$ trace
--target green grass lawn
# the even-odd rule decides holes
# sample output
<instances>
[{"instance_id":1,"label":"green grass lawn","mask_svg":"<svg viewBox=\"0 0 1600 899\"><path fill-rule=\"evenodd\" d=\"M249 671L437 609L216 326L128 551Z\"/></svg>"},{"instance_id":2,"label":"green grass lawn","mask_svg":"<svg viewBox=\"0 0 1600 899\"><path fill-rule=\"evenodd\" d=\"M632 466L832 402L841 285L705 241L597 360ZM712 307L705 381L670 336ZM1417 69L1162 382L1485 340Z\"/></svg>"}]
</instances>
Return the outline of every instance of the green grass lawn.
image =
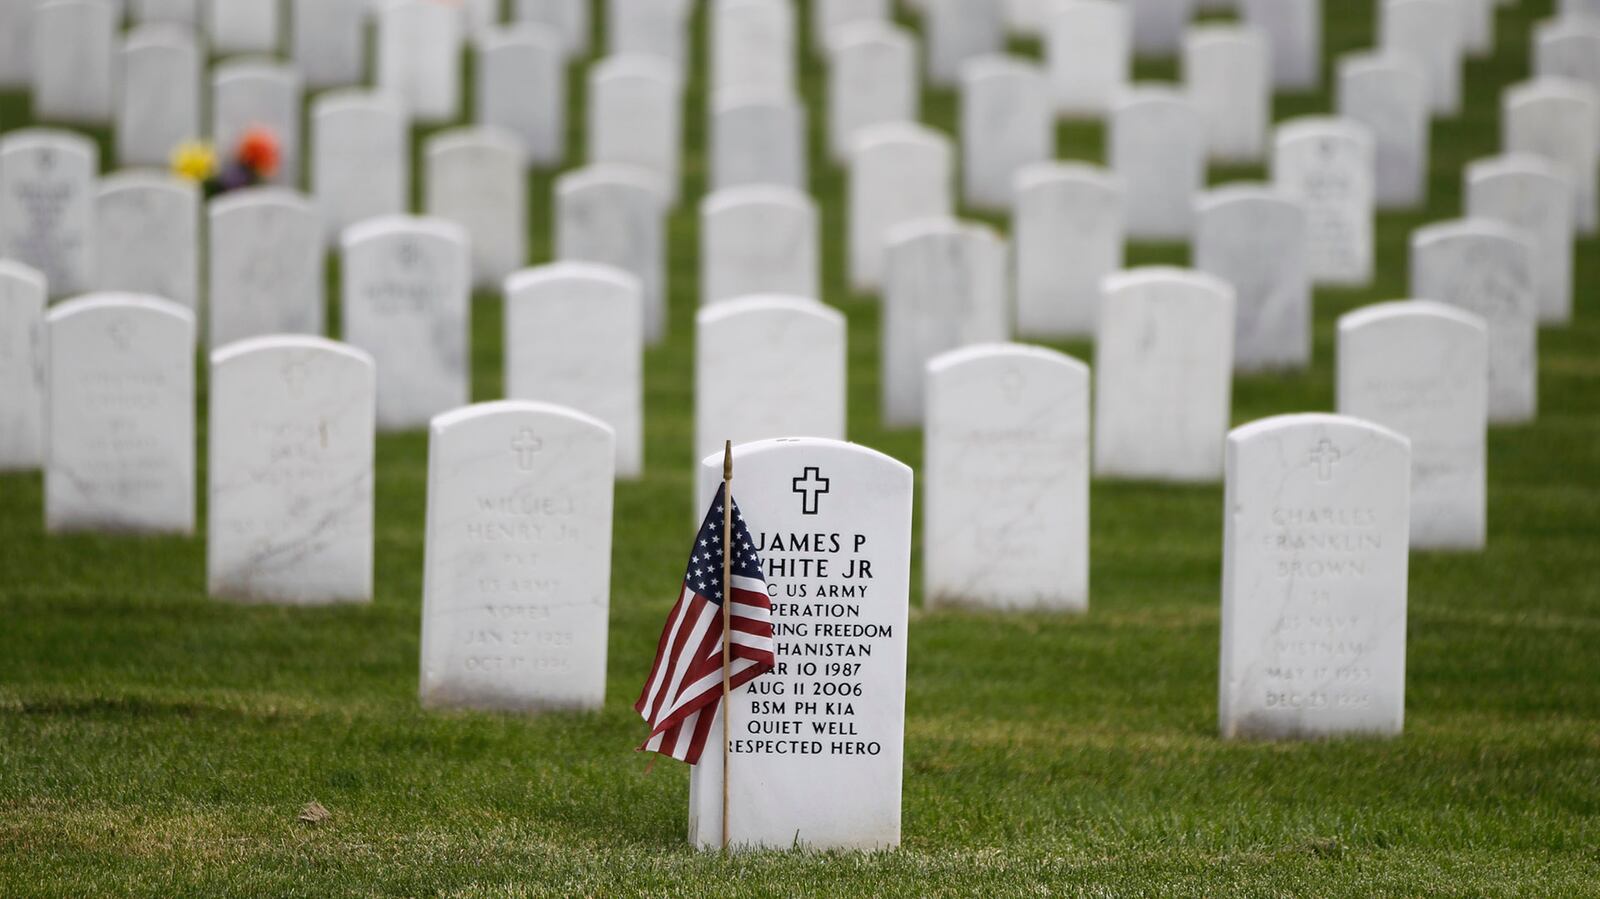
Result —
<instances>
[{"instance_id":1,"label":"green grass lawn","mask_svg":"<svg viewBox=\"0 0 1600 899\"><path fill-rule=\"evenodd\" d=\"M1580 244L1576 322L1540 335L1541 411L1536 425L1492 431L1489 551L1412 557L1407 726L1401 739L1278 744L1224 743L1216 735L1222 489L1097 482L1093 486L1092 608L1088 616L1003 615L912 611L902 849L878 855L757 854L726 860L686 845L687 770L634 753L645 728L629 706L648 668L691 535L689 491L697 220L689 201L671 219L671 337L647 354L647 476L617 489L608 704L599 715L424 714L416 703L426 444L420 432L378 440L376 601L368 607L319 610L239 607L206 599L203 538L45 537L38 475L0 477L0 895L758 895L1600 895L1600 240ZM1378 277L1371 289L1317 293L1315 364L1306 374L1236 379L1234 420L1333 407L1333 322L1352 307L1405 296L1409 230L1459 213L1463 164L1497 151L1500 88L1527 75L1530 24L1551 13L1552 0L1526 0L1500 12L1497 55L1468 65L1465 113L1436 126L1431 204L1425 212L1379 218ZM921 434L879 426L877 307L845 288L843 176L825 164L821 132L813 129L813 188L823 205L826 298L850 317L850 437L918 466ZM475 305L474 396L500 397L500 311L496 296ZM1328 0L1327 60L1373 41L1372 0ZM689 82L686 198L704 191L704 70ZM533 262L549 260L550 178L532 184ZM1063 156L1099 158L1099 128L1072 125L1062 130ZM822 68L806 57L804 85L814 124L823 121ZM1279 117L1330 110L1327 93L1279 100ZM924 103L924 119L951 130L955 99L935 92ZM0 124L9 129L28 122L26 97L0 96ZM1184 261L1182 247L1134 247L1131 262ZM295 820L312 799L333 813L318 827ZM581 119L575 115L572 152L581 159ZM1261 175L1241 170L1214 173L1215 181ZM1087 344L1061 347L1090 361ZM1140 74L1172 78L1170 64Z\"/></svg>"}]
</instances>

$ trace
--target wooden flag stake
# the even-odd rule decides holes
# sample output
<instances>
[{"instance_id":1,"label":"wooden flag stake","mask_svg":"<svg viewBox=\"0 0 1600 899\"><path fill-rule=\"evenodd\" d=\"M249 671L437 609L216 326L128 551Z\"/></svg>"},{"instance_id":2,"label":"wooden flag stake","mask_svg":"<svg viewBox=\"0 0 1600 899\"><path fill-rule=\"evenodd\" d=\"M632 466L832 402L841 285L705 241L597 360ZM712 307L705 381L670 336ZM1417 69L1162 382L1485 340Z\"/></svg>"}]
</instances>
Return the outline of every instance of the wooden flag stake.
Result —
<instances>
[{"instance_id":1,"label":"wooden flag stake","mask_svg":"<svg viewBox=\"0 0 1600 899\"><path fill-rule=\"evenodd\" d=\"M731 486L733 475L733 461L731 440L726 440L723 472L724 500L723 508L722 613L722 684L723 734L722 833L722 852L728 853L730 838L729 809L730 782L731 686L731 609L733 594L731 579L731 562L733 554L733 540L732 527L733 505Z\"/></svg>"}]
</instances>

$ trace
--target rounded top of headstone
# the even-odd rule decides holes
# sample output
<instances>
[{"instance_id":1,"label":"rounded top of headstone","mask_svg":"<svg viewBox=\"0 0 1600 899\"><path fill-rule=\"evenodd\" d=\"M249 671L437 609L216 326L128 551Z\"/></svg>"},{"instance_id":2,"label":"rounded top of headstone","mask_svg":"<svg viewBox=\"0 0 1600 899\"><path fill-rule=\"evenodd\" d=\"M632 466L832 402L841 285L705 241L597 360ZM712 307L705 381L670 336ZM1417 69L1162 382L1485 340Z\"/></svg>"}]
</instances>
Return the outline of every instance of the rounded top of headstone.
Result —
<instances>
[{"instance_id":1,"label":"rounded top of headstone","mask_svg":"<svg viewBox=\"0 0 1600 899\"><path fill-rule=\"evenodd\" d=\"M803 114L803 107L792 94L782 90L761 86L733 85L717 88L713 93L710 106L713 115L718 116L744 111L778 112L784 114Z\"/></svg>"},{"instance_id":2,"label":"rounded top of headstone","mask_svg":"<svg viewBox=\"0 0 1600 899\"><path fill-rule=\"evenodd\" d=\"M157 21L140 24L128 29L123 46L126 52L138 52L150 49L170 50L175 49L194 50L198 47L193 31L190 27L174 22Z\"/></svg>"},{"instance_id":3,"label":"rounded top of headstone","mask_svg":"<svg viewBox=\"0 0 1600 899\"><path fill-rule=\"evenodd\" d=\"M198 203L200 192L198 186L190 180L157 169L125 169L103 175L98 181L98 195L104 197L131 190L138 191L156 190L171 193L177 193Z\"/></svg>"},{"instance_id":4,"label":"rounded top of headstone","mask_svg":"<svg viewBox=\"0 0 1600 899\"><path fill-rule=\"evenodd\" d=\"M306 215L317 215L317 211L311 200L305 195L291 188L271 185L264 185L233 190L212 198L207 205L212 219L224 217L237 212L270 207L289 210Z\"/></svg>"},{"instance_id":5,"label":"rounded top of headstone","mask_svg":"<svg viewBox=\"0 0 1600 899\"><path fill-rule=\"evenodd\" d=\"M1188 30L1184 39L1185 47L1192 49L1201 49L1222 48L1235 50L1246 49L1268 51L1267 37L1260 28L1247 24L1211 22L1192 26Z\"/></svg>"},{"instance_id":6,"label":"rounded top of headstone","mask_svg":"<svg viewBox=\"0 0 1600 899\"><path fill-rule=\"evenodd\" d=\"M990 342L970 345L947 351L933 357L926 363L926 371L929 376L942 375L952 370L995 363L1021 363L1058 369L1087 378L1090 366L1078 359L1053 349L1035 345L1006 342Z\"/></svg>"},{"instance_id":7,"label":"rounded top of headstone","mask_svg":"<svg viewBox=\"0 0 1600 899\"><path fill-rule=\"evenodd\" d=\"M1120 191L1122 187L1121 179L1111 170L1102 166L1080 161L1043 161L1029 164L1018 170L1013 178L1015 190L1024 192L1040 187L1062 184L1082 184L1091 185L1107 191Z\"/></svg>"},{"instance_id":8,"label":"rounded top of headstone","mask_svg":"<svg viewBox=\"0 0 1600 899\"><path fill-rule=\"evenodd\" d=\"M493 53L511 49L524 49L531 48L544 51L553 55L564 53L565 40L560 31L550 25L531 21L492 24L478 32L474 39L480 52Z\"/></svg>"},{"instance_id":9,"label":"rounded top of headstone","mask_svg":"<svg viewBox=\"0 0 1600 899\"><path fill-rule=\"evenodd\" d=\"M429 429L431 434L437 435L465 423L489 418L507 416L530 418L552 418L574 423L593 430L614 437L614 428L597 418L569 407L553 403L522 400L496 400L468 405L435 415L430 421Z\"/></svg>"},{"instance_id":10,"label":"rounded top of headstone","mask_svg":"<svg viewBox=\"0 0 1600 899\"><path fill-rule=\"evenodd\" d=\"M1174 286L1205 291L1232 303L1235 295L1232 285L1214 275L1196 270L1174 266L1144 266L1111 274L1102 279L1102 291L1108 295L1125 291Z\"/></svg>"},{"instance_id":11,"label":"rounded top of headstone","mask_svg":"<svg viewBox=\"0 0 1600 899\"><path fill-rule=\"evenodd\" d=\"M643 292L639 279L631 273L615 267L599 263L576 261L558 261L549 264L521 269L508 275L504 282L504 292L509 297L555 285L559 286L581 280L605 285L636 294Z\"/></svg>"},{"instance_id":12,"label":"rounded top of headstone","mask_svg":"<svg viewBox=\"0 0 1600 899\"><path fill-rule=\"evenodd\" d=\"M311 107L313 119L328 115L361 112L387 114L402 118L406 115L404 106L394 94L382 90L360 87L347 87L320 93L313 99Z\"/></svg>"},{"instance_id":13,"label":"rounded top of headstone","mask_svg":"<svg viewBox=\"0 0 1600 899\"><path fill-rule=\"evenodd\" d=\"M192 325L195 319L193 312L184 306L152 295L127 292L106 291L87 294L58 303L49 310L46 321L52 323L107 311L123 311L133 309L148 313L162 315L188 323Z\"/></svg>"},{"instance_id":14,"label":"rounded top of headstone","mask_svg":"<svg viewBox=\"0 0 1600 899\"><path fill-rule=\"evenodd\" d=\"M702 199L700 209L703 216L716 214L731 208L750 206L760 206L764 207L781 206L809 211L814 211L815 202L805 193L789 186L773 184L746 184L723 188L710 193Z\"/></svg>"},{"instance_id":15,"label":"rounded top of headstone","mask_svg":"<svg viewBox=\"0 0 1600 899\"><path fill-rule=\"evenodd\" d=\"M1600 20L1582 15L1560 15L1536 23L1536 37L1539 42L1570 40L1600 40Z\"/></svg>"},{"instance_id":16,"label":"rounded top of headstone","mask_svg":"<svg viewBox=\"0 0 1600 899\"><path fill-rule=\"evenodd\" d=\"M69 152L97 165L98 155L97 145L87 137L71 130L43 127L33 127L13 130L0 135L0 155L7 155L14 152L36 151L46 149Z\"/></svg>"},{"instance_id":17,"label":"rounded top of headstone","mask_svg":"<svg viewBox=\"0 0 1600 899\"><path fill-rule=\"evenodd\" d=\"M1506 153L1473 161L1466 167L1466 179L1469 184L1505 177L1528 178L1554 182L1564 189L1570 189L1570 182L1565 169L1544 157L1530 153Z\"/></svg>"},{"instance_id":18,"label":"rounded top of headstone","mask_svg":"<svg viewBox=\"0 0 1600 899\"><path fill-rule=\"evenodd\" d=\"M1374 142L1370 131L1367 127L1352 119L1335 116L1302 116L1285 121L1278 125L1275 132L1275 144L1280 147L1292 143L1307 141L1339 140L1358 144L1370 153Z\"/></svg>"},{"instance_id":19,"label":"rounded top of headstone","mask_svg":"<svg viewBox=\"0 0 1600 899\"><path fill-rule=\"evenodd\" d=\"M1069 22L1073 17L1092 16L1122 20L1127 17L1127 11L1123 4L1112 0L1058 0L1047 11L1047 27L1064 18Z\"/></svg>"},{"instance_id":20,"label":"rounded top of headstone","mask_svg":"<svg viewBox=\"0 0 1600 899\"><path fill-rule=\"evenodd\" d=\"M1193 110L1194 106L1181 86L1167 82L1136 82L1118 94L1113 104L1115 113L1133 109L1167 107Z\"/></svg>"},{"instance_id":21,"label":"rounded top of headstone","mask_svg":"<svg viewBox=\"0 0 1600 899\"><path fill-rule=\"evenodd\" d=\"M1398 77L1414 83L1420 89L1426 86L1426 70L1413 58L1400 53L1380 49L1348 53L1339 57L1338 68L1341 79L1392 78Z\"/></svg>"},{"instance_id":22,"label":"rounded top of headstone","mask_svg":"<svg viewBox=\"0 0 1600 899\"><path fill-rule=\"evenodd\" d=\"M845 322L843 314L815 298L783 294L750 294L715 303L700 309L696 314L697 323L702 326L751 315L767 315L778 314L791 315L826 321L842 328Z\"/></svg>"},{"instance_id":23,"label":"rounded top of headstone","mask_svg":"<svg viewBox=\"0 0 1600 899\"><path fill-rule=\"evenodd\" d=\"M589 77L591 84L604 81L635 80L657 83L676 91L681 82L677 69L671 62L661 57L645 53L626 53L607 56L593 64L590 69Z\"/></svg>"},{"instance_id":24,"label":"rounded top of headstone","mask_svg":"<svg viewBox=\"0 0 1600 899\"><path fill-rule=\"evenodd\" d=\"M1330 413L1294 413L1263 418L1235 428L1228 433L1227 442L1231 451L1264 440L1273 440L1283 433L1308 429L1361 435L1400 447L1409 448L1410 442L1408 438L1390 428L1364 419Z\"/></svg>"},{"instance_id":25,"label":"rounded top of headstone","mask_svg":"<svg viewBox=\"0 0 1600 899\"><path fill-rule=\"evenodd\" d=\"M469 246L470 238L465 228L456 222L433 216L405 214L391 214L366 219L346 227L340 237L341 247L346 250L363 243L396 234L419 236L452 243L465 247Z\"/></svg>"},{"instance_id":26,"label":"rounded top of headstone","mask_svg":"<svg viewBox=\"0 0 1600 899\"><path fill-rule=\"evenodd\" d=\"M593 190L616 190L631 191L647 195L664 208L668 200L668 191L661 175L652 170L639 166L615 162L592 163L581 168L571 170L559 176L555 182L555 192L558 198Z\"/></svg>"},{"instance_id":27,"label":"rounded top of headstone","mask_svg":"<svg viewBox=\"0 0 1600 899\"><path fill-rule=\"evenodd\" d=\"M1486 241L1518 244L1531 252L1534 242L1532 236L1525 230L1497 220L1478 217L1470 217L1435 223L1416 229L1411 236L1412 251L1416 252L1442 244L1466 241Z\"/></svg>"},{"instance_id":28,"label":"rounded top of headstone","mask_svg":"<svg viewBox=\"0 0 1600 899\"><path fill-rule=\"evenodd\" d=\"M1013 81L1042 81L1045 77L1043 67L1028 59L1001 53L991 53L970 58L961 65L960 76L963 84L969 86L973 83L990 80Z\"/></svg>"},{"instance_id":29,"label":"rounded top of headstone","mask_svg":"<svg viewBox=\"0 0 1600 899\"><path fill-rule=\"evenodd\" d=\"M483 125L471 125L451 128L434 134L427 139L424 145L425 155L430 158L460 152L475 153L490 150L516 161L519 166L522 155L521 143L513 134L499 127Z\"/></svg>"},{"instance_id":30,"label":"rounded top of headstone","mask_svg":"<svg viewBox=\"0 0 1600 899\"><path fill-rule=\"evenodd\" d=\"M314 335L284 334L275 334L246 338L227 344L212 351L210 361L213 367L221 366L260 353L269 353L286 351L317 352L344 359L369 370L375 367L374 359L366 351L349 344Z\"/></svg>"},{"instance_id":31,"label":"rounded top of headstone","mask_svg":"<svg viewBox=\"0 0 1600 899\"><path fill-rule=\"evenodd\" d=\"M880 468L884 477L900 479L908 490L913 476L912 468L880 451L855 443L828 438L808 437L782 437L737 444L733 447L735 460L735 484L738 477L738 461L746 458L803 451L808 457L830 456L855 458ZM702 460L701 464L715 469L720 477L725 453L720 449Z\"/></svg>"},{"instance_id":32,"label":"rounded top of headstone","mask_svg":"<svg viewBox=\"0 0 1600 899\"><path fill-rule=\"evenodd\" d=\"M1507 108L1535 103L1555 103L1577 105L1591 111L1600 104L1600 97L1592 86L1569 78L1545 75L1509 86L1503 92L1503 103Z\"/></svg>"},{"instance_id":33,"label":"rounded top of headstone","mask_svg":"<svg viewBox=\"0 0 1600 899\"><path fill-rule=\"evenodd\" d=\"M292 64L280 61L272 57L256 56L247 56L226 59L216 63L212 71L212 82L219 87L225 84L245 80L269 80L291 85L298 85L300 81L300 73Z\"/></svg>"},{"instance_id":34,"label":"rounded top of headstone","mask_svg":"<svg viewBox=\"0 0 1600 899\"><path fill-rule=\"evenodd\" d=\"M1303 212L1304 204L1268 183L1260 182L1234 182L1215 187L1200 194L1196 200L1196 208L1201 214L1235 206L1259 208L1265 206L1277 208L1286 207Z\"/></svg>"},{"instance_id":35,"label":"rounded top of headstone","mask_svg":"<svg viewBox=\"0 0 1600 899\"><path fill-rule=\"evenodd\" d=\"M19 261L0 257L0 279L22 282L40 294L42 304L42 298L47 286L47 280L43 273Z\"/></svg>"},{"instance_id":36,"label":"rounded top of headstone","mask_svg":"<svg viewBox=\"0 0 1600 899\"><path fill-rule=\"evenodd\" d=\"M845 50L869 46L893 45L899 48L914 50L914 41L904 29L886 20L871 19L850 22L833 30L829 35L828 44L829 52L836 54Z\"/></svg>"},{"instance_id":37,"label":"rounded top of headstone","mask_svg":"<svg viewBox=\"0 0 1600 899\"><path fill-rule=\"evenodd\" d=\"M994 228L985 223L958 219L950 216L929 216L902 223L891 228L885 237L886 250L892 251L909 244L930 240L960 240L1003 247L1004 241Z\"/></svg>"},{"instance_id":38,"label":"rounded top of headstone","mask_svg":"<svg viewBox=\"0 0 1600 899\"><path fill-rule=\"evenodd\" d=\"M951 139L943 133L918 123L905 121L894 121L874 125L860 129L853 143L852 156L856 157L890 148L901 149L910 146L946 154L951 152Z\"/></svg>"},{"instance_id":39,"label":"rounded top of headstone","mask_svg":"<svg viewBox=\"0 0 1600 899\"><path fill-rule=\"evenodd\" d=\"M1460 327L1487 334L1487 324L1482 317L1455 306L1431 300L1397 300L1372 304L1354 310L1338 317L1338 330L1341 335L1390 322L1421 319L1436 320L1450 327Z\"/></svg>"}]
</instances>

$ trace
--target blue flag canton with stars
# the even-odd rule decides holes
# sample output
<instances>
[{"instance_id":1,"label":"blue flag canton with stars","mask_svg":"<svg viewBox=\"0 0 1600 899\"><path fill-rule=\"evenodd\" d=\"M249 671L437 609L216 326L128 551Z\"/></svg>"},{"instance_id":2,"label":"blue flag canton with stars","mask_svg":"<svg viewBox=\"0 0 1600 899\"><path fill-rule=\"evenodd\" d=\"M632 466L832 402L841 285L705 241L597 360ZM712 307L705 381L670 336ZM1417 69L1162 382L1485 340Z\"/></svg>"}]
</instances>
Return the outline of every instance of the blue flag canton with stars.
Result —
<instances>
[{"instance_id":1,"label":"blue flag canton with stars","mask_svg":"<svg viewBox=\"0 0 1600 899\"><path fill-rule=\"evenodd\" d=\"M726 485L720 486L698 534L688 564L685 577L685 585L714 604L721 604L725 587L722 582L724 551L722 534L724 500ZM764 581L762 562L735 501L732 514L733 552L731 571L734 576Z\"/></svg>"}]
</instances>

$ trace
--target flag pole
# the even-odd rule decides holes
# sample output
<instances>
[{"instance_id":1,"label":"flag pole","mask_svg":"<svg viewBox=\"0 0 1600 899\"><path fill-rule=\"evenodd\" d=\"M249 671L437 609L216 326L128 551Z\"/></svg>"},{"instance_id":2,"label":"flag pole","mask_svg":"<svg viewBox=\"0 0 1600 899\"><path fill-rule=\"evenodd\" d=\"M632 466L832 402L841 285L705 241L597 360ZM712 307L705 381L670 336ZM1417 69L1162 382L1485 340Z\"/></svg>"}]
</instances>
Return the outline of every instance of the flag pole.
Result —
<instances>
[{"instance_id":1,"label":"flag pole","mask_svg":"<svg viewBox=\"0 0 1600 899\"><path fill-rule=\"evenodd\" d=\"M722 690L723 723L722 732L723 780L722 787L721 844L724 855L728 851L730 839L729 808L731 709L731 609L733 595L731 576L731 562L733 554L732 518L733 512L733 499L731 493L731 483L733 476L733 461L731 440L726 440L723 473L723 524L722 583L723 587L722 606Z\"/></svg>"}]
</instances>

